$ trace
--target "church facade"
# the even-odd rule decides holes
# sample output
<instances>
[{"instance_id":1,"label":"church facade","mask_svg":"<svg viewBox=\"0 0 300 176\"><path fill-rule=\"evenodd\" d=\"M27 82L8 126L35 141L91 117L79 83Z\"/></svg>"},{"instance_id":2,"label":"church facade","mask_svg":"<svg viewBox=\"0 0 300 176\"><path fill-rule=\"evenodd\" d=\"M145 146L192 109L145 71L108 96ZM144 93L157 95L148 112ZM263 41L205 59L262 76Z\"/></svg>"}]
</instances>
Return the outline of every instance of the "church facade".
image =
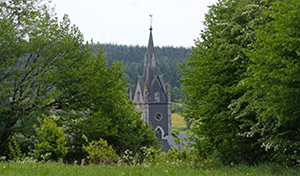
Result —
<instances>
[{"instance_id":1,"label":"church facade","mask_svg":"<svg viewBox=\"0 0 300 176\"><path fill-rule=\"evenodd\" d=\"M157 57L155 52L154 47L152 32L152 25L150 28L150 34L148 44L147 52L145 53L143 75L138 76L137 80L136 85L133 92L133 96L131 97L134 103L135 107L139 109L142 112L141 117L143 120L151 125L155 131L157 138L161 141L163 151L167 151L171 148L168 143L167 138L170 133L171 129L171 94L170 87L166 88L166 86L162 75L157 75L155 70Z\"/></svg>"}]
</instances>

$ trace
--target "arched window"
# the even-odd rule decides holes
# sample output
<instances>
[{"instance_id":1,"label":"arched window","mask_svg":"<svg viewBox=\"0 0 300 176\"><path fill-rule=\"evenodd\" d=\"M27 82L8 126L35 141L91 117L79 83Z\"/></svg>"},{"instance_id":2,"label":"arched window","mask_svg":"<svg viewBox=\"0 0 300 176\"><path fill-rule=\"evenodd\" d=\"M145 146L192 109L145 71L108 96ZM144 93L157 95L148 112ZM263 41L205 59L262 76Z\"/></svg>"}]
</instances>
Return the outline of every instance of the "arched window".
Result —
<instances>
[{"instance_id":1,"label":"arched window","mask_svg":"<svg viewBox=\"0 0 300 176\"><path fill-rule=\"evenodd\" d=\"M137 102L140 102L141 97L139 96L141 96L139 90L137 93Z\"/></svg>"},{"instance_id":2,"label":"arched window","mask_svg":"<svg viewBox=\"0 0 300 176\"><path fill-rule=\"evenodd\" d=\"M162 139L162 132L160 128L157 128L155 132L156 136L158 139Z\"/></svg>"},{"instance_id":3,"label":"arched window","mask_svg":"<svg viewBox=\"0 0 300 176\"><path fill-rule=\"evenodd\" d=\"M160 100L160 94L158 90L157 89L154 93L154 100L155 102L159 102Z\"/></svg>"}]
</instances>

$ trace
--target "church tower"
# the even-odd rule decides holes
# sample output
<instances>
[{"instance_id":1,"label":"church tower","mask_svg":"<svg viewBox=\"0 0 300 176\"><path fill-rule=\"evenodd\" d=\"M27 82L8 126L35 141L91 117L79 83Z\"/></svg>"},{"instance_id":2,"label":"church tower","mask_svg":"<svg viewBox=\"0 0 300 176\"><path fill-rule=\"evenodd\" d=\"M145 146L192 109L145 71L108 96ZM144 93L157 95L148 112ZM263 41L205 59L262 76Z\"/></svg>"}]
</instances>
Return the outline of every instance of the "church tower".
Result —
<instances>
[{"instance_id":1,"label":"church tower","mask_svg":"<svg viewBox=\"0 0 300 176\"><path fill-rule=\"evenodd\" d=\"M171 97L170 88L166 89L165 83L162 75L157 75L155 71L156 63L156 54L154 49L154 45L152 31L153 29L151 24L150 26L150 32L147 51L146 51L144 59L144 67L142 76L138 76L133 96L133 101L135 106L142 112L141 117L144 121L152 126L155 131L157 137L160 141L162 145L163 151L169 151L170 147L167 141L167 138L170 133L171 127Z\"/></svg>"}]
</instances>

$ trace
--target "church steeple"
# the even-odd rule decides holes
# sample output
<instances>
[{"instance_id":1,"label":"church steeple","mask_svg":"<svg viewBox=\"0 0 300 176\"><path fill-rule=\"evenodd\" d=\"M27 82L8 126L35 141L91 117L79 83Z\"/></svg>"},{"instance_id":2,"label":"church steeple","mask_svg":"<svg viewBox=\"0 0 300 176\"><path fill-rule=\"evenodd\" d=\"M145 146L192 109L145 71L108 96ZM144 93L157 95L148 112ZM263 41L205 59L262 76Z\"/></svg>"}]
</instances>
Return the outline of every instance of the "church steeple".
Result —
<instances>
[{"instance_id":1,"label":"church steeple","mask_svg":"<svg viewBox=\"0 0 300 176\"><path fill-rule=\"evenodd\" d=\"M148 86L152 80L153 77L155 73L156 59L154 48L154 45L152 31L153 30L152 25L152 15L150 15L151 19L150 28L150 33L149 38L147 51L145 55L144 62L144 70L143 75L145 80L147 84Z\"/></svg>"},{"instance_id":2,"label":"church steeple","mask_svg":"<svg viewBox=\"0 0 300 176\"><path fill-rule=\"evenodd\" d=\"M134 94L133 100L135 107L142 111L141 117L145 122L150 124L157 135L157 137L160 142L162 146L162 151L166 152L171 148L167 139L171 129L171 96L170 85L167 91L164 80L162 75L157 75L155 71L156 63L156 55L154 46L153 37L152 19L152 15L150 15L151 19L149 34L148 46L145 53L144 62L144 68L142 76L138 76L135 89Z\"/></svg>"},{"instance_id":3,"label":"church steeple","mask_svg":"<svg viewBox=\"0 0 300 176\"><path fill-rule=\"evenodd\" d=\"M153 53L154 53L154 44L153 40L152 31L153 29L151 25L150 28L150 32L148 44L147 53L150 53L148 54Z\"/></svg>"}]
</instances>

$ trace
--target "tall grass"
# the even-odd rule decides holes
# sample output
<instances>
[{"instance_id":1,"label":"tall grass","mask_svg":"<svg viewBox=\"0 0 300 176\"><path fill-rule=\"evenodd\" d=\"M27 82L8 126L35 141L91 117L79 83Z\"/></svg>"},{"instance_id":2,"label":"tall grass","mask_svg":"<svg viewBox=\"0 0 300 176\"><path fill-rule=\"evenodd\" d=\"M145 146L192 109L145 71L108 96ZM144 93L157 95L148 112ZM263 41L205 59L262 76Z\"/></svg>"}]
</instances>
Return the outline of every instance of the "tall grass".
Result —
<instances>
[{"instance_id":1,"label":"tall grass","mask_svg":"<svg viewBox=\"0 0 300 176\"><path fill-rule=\"evenodd\" d=\"M288 168L284 168L280 166L274 165L248 166L242 165L238 166L215 168L201 168L181 167L177 167L174 165L170 165L140 166L112 166L94 165L84 166L70 165L55 163L0 163L0 175L3 176L51 176L91 176L95 175L106 176L153 176L167 175L178 176L200 176L204 175L221 176L280 176L289 176L300 175L300 171L294 169Z\"/></svg>"}]
</instances>

